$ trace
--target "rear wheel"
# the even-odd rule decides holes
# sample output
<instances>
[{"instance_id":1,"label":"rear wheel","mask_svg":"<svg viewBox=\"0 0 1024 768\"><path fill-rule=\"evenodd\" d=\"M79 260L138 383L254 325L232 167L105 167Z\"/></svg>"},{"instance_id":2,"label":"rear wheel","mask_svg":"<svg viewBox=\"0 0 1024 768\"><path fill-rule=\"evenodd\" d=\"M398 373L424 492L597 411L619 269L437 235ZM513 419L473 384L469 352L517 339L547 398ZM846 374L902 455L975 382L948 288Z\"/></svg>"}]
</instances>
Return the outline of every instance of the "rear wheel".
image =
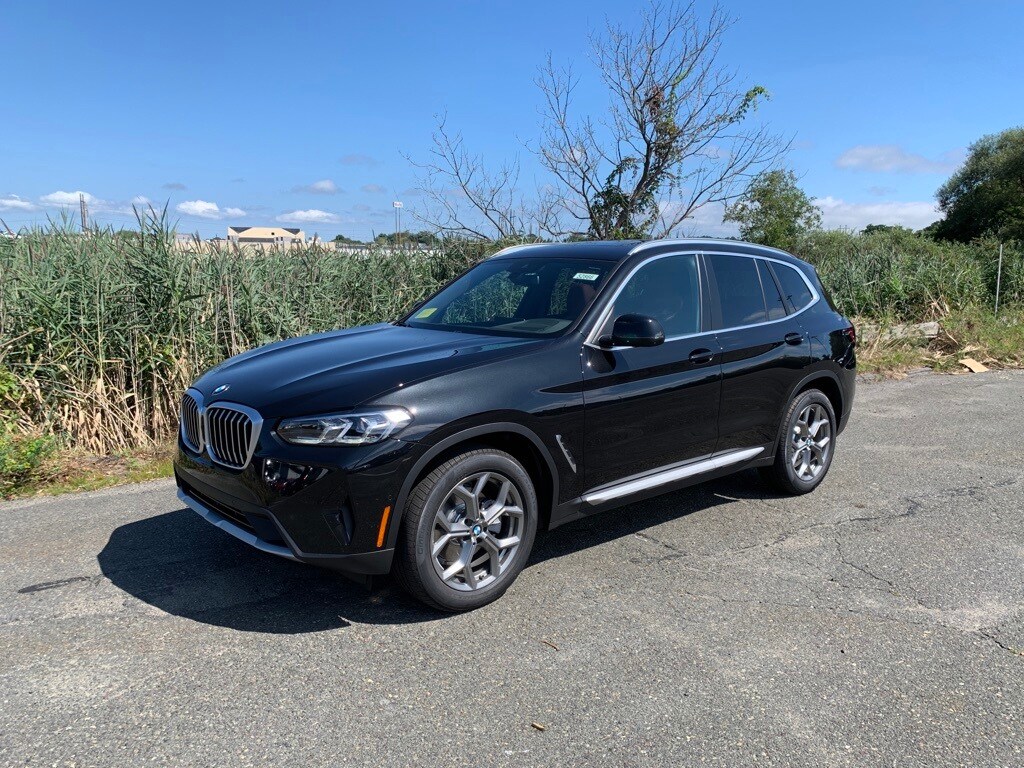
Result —
<instances>
[{"instance_id":1,"label":"rear wheel","mask_svg":"<svg viewBox=\"0 0 1024 768\"><path fill-rule=\"evenodd\" d=\"M532 548L538 520L536 495L530 476L518 461L507 453L490 449L479 449L460 454L433 470L413 490L404 516L397 550L396 573L399 582L411 595L433 607L448 611L472 610L495 600L505 592L523 568Z\"/></svg>"},{"instance_id":2,"label":"rear wheel","mask_svg":"<svg viewBox=\"0 0 1024 768\"><path fill-rule=\"evenodd\" d=\"M810 492L822 482L830 467L833 455L836 430L836 419L831 403L825 394L815 388L799 393L787 410L782 432L777 446L774 465L760 469L761 477L781 491L792 494L801 494Z\"/></svg>"}]
</instances>

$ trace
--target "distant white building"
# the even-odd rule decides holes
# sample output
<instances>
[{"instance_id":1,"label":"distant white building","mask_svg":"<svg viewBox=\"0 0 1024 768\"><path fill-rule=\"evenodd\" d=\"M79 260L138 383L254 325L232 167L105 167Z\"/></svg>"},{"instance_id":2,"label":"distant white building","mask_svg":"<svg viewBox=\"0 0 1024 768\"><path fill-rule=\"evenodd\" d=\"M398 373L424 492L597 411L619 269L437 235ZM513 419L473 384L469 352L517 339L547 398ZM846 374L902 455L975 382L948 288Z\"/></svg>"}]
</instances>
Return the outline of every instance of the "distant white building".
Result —
<instances>
[{"instance_id":1,"label":"distant white building","mask_svg":"<svg viewBox=\"0 0 1024 768\"><path fill-rule=\"evenodd\" d=\"M299 228L229 226L227 230L227 239L230 243L244 245L276 246L285 248L298 247L305 245L305 233Z\"/></svg>"}]
</instances>

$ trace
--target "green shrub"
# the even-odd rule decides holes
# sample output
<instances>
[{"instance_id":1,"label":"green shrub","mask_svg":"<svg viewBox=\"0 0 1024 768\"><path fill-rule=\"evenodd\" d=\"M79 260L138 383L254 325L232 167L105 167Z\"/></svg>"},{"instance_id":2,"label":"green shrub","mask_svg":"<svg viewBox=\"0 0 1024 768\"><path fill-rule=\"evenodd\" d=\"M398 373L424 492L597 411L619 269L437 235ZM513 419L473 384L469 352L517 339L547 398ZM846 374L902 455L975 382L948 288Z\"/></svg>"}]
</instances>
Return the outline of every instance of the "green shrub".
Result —
<instances>
[{"instance_id":1,"label":"green shrub","mask_svg":"<svg viewBox=\"0 0 1024 768\"><path fill-rule=\"evenodd\" d=\"M0 428L0 498L8 494L27 483L45 479L44 462L55 452L55 440L50 436L33 436L17 434L7 429Z\"/></svg>"}]
</instances>

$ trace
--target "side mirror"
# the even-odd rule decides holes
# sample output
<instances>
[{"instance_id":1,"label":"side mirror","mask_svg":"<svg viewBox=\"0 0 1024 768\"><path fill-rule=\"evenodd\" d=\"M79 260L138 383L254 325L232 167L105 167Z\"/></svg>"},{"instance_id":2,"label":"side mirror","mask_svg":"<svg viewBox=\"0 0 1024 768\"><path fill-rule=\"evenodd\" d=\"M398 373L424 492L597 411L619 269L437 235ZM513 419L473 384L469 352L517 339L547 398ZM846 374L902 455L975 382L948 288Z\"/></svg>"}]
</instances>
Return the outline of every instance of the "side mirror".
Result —
<instances>
[{"instance_id":1,"label":"side mirror","mask_svg":"<svg viewBox=\"0 0 1024 768\"><path fill-rule=\"evenodd\" d=\"M664 343L665 337L663 328L657 320L651 317L637 314L627 314L616 318L610 338L606 336L599 340L603 346L652 347Z\"/></svg>"}]
</instances>

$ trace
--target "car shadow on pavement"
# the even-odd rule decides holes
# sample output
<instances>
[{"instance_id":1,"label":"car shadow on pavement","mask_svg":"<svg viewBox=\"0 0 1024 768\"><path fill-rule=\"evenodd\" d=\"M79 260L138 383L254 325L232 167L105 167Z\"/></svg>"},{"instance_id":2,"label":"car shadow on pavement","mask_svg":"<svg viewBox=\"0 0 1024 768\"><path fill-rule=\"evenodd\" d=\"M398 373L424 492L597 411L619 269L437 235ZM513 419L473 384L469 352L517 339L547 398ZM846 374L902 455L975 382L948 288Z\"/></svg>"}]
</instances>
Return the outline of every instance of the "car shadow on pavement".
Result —
<instances>
[{"instance_id":1,"label":"car shadow on pavement","mask_svg":"<svg viewBox=\"0 0 1024 768\"><path fill-rule=\"evenodd\" d=\"M284 634L308 633L344 628L353 623L378 624L402 624L444 619L447 615L419 605L383 578L372 592L332 571L285 560L262 553L205 523L187 508L120 525L97 557L102 572L111 583L133 597L164 612L208 624L245 631ZM528 566L593 547L737 498L770 498L775 495L757 481L756 474L750 471L582 519L538 536Z\"/></svg>"},{"instance_id":2,"label":"car shadow on pavement","mask_svg":"<svg viewBox=\"0 0 1024 768\"><path fill-rule=\"evenodd\" d=\"M308 633L348 627L351 623L400 624L436 620L445 615L428 610L385 582L382 589L371 591L333 571L293 562L260 552L202 521L191 509L185 508L129 523L115 529L97 558L101 571L111 583L137 599L167 613L204 623L245 631L284 634Z\"/></svg>"}]
</instances>

